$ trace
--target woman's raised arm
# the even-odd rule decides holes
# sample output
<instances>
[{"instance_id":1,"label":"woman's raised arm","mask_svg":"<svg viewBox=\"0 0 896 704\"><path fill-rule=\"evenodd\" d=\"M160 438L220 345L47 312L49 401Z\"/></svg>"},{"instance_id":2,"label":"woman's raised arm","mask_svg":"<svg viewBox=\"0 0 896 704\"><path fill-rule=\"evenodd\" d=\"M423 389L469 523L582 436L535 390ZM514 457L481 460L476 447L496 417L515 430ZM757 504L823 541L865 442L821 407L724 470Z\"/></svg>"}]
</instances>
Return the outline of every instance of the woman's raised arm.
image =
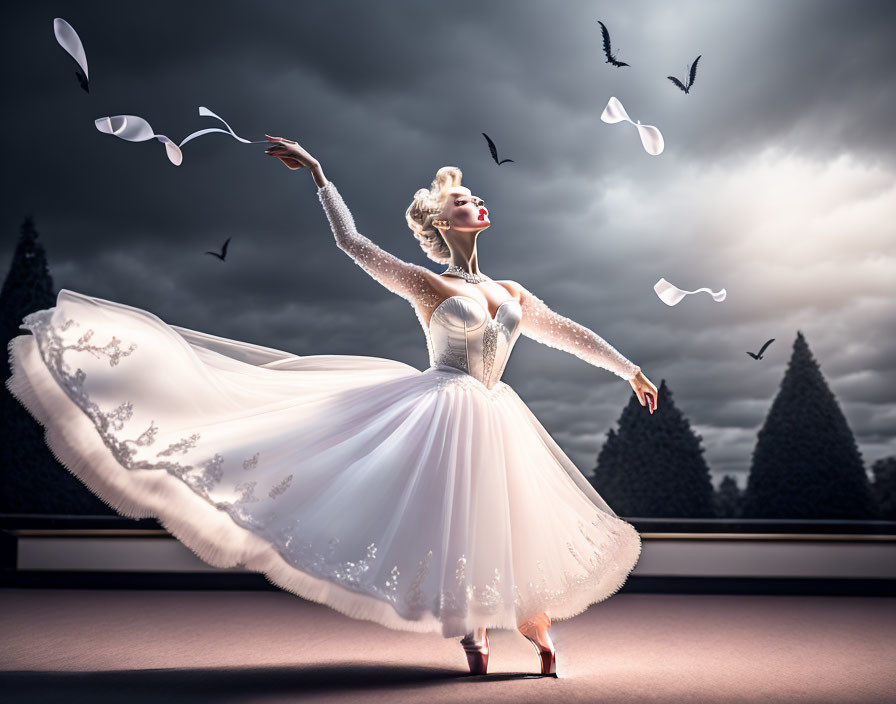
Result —
<instances>
[{"instance_id":1,"label":"woman's raised arm","mask_svg":"<svg viewBox=\"0 0 896 704\"><path fill-rule=\"evenodd\" d=\"M318 195L326 214L338 246L369 274L386 288L411 302L437 300L438 296L431 283L434 273L422 266L404 261L381 248L357 230L352 215L334 184L326 179L319 162L296 142L284 138L267 136L272 143L265 153L279 158L291 171L307 167L311 172L318 189Z\"/></svg>"},{"instance_id":2,"label":"woman's raised arm","mask_svg":"<svg viewBox=\"0 0 896 704\"><path fill-rule=\"evenodd\" d=\"M318 195L330 223L337 245L376 280L391 291L413 303L436 295L428 278L435 275L423 266L407 262L384 250L358 231L351 214L332 181L318 189Z\"/></svg>"}]
</instances>

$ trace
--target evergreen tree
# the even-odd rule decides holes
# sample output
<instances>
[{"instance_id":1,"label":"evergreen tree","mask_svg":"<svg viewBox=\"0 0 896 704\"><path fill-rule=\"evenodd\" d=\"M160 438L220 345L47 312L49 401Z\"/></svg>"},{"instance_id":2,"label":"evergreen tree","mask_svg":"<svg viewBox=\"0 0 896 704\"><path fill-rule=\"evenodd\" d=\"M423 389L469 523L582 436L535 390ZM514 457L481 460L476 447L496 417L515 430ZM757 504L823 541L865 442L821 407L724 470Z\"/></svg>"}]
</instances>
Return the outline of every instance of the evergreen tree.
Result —
<instances>
[{"instance_id":1,"label":"evergreen tree","mask_svg":"<svg viewBox=\"0 0 896 704\"><path fill-rule=\"evenodd\" d=\"M758 435L744 499L744 517L804 519L868 519L876 517L876 506L862 459L853 435L802 334L798 330L790 361L779 391Z\"/></svg>"},{"instance_id":2,"label":"evergreen tree","mask_svg":"<svg viewBox=\"0 0 896 704\"><path fill-rule=\"evenodd\" d=\"M94 495L55 458L44 441L44 429L9 391L4 383L0 396L0 484L0 513L108 514L115 512ZM55 306L56 297L45 253L31 216L24 219L8 273L0 290L0 335L6 349L14 336L32 334L18 327L28 313ZM7 379L11 374L8 353L5 364Z\"/></svg>"},{"instance_id":3,"label":"evergreen tree","mask_svg":"<svg viewBox=\"0 0 896 704\"><path fill-rule=\"evenodd\" d=\"M23 317L28 313L55 305L56 296L44 249L37 240L38 234L35 228L33 218L29 216L24 219L20 229L20 236L6 277L0 290L0 338L6 343L15 336L29 332L18 328ZM7 371L11 371L6 359Z\"/></svg>"},{"instance_id":4,"label":"evergreen tree","mask_svg":"<svg viewBox=\"0 0 896 704\"><path fill-rule=\"evenodd\" d=\"M713 487L700 443L701 438L693 432L687 420L674 404L671 393L663 379L658 389L658 410L651 415L633 394L619 419L619 430L610 429L607 439L598 456L597 465L591 480L597 491L620 516L641 517L714 517Z\"/></svg>"},{"instance_id":5,"label":"evergreen tree","mask_svg":"<svg viewBox=\"0 0 896 704\"><path fill-rule=\"evenodd\" d=\"M736 518L740 517L742 497L742 493L733 477L726 475L723 478L714 496L714 503L717 517L722 518Z\"/></svg>"},{"instance_id":6,"label":"evergreen tree","mask_svg":"<svg viewBox=\"0 0 896 704\"><path fill-rule=\"evenodd\" d=\"M883 520L896 520L896 456L890 456L876 461L872 466L872 471L874 478L873 489L880 511L879 517Z\"/></svg>"}]
</instances>

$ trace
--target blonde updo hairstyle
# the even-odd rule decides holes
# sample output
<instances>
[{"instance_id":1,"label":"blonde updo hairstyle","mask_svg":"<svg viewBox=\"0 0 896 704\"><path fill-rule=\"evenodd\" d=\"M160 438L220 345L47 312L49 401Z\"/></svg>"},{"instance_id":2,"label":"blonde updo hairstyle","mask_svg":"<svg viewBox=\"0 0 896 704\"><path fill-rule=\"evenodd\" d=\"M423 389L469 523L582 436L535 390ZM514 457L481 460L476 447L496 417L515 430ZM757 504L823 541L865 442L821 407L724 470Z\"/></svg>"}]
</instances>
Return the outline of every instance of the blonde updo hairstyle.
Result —
<instances>
[{"instance_id":1,"label":"blonde updo hairstyle","mask_svg":"<svg viewBox=\"0 0 896 704\"><path fill-rule=\"evenodd\" d=\"M413 201L406 212L406 221L420 243L422 249L431 260L442 264L451 262L451 252L441 233L432 223L443 209L448 197L448 190L461 185L462 173L459 168L452 166L444 166L438 170L430 188L421 188L414 195Z\"/></svg>"}]
</instances>

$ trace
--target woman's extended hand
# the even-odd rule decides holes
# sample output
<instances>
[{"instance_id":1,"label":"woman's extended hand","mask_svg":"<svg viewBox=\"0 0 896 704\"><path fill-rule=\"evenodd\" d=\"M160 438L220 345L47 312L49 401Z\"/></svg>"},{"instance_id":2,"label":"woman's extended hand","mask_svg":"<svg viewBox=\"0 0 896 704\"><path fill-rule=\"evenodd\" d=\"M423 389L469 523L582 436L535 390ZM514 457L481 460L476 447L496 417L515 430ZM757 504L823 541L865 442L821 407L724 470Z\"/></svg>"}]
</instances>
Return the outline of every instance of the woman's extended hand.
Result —
<instances>
[{"instance_id":1,"label":"woman's extended hand","mask_svg":"<svg viewBox=\"0 0 896 704\"><path fill-rule=\"evenodd\" d=\"M651 414L656 410L657 406L658 393L655 385L647 379L639 369L636 376L629 381L642 406L647 406Z\"/></svg>"},{"instance_id":2,"label":"woman's extended hand","mask_svg":"<svg viewBox=\"0 0 896 704\"><path fill-rule=\"evenodd\" d=\"M306 167L311 171L316 183L321 187L327 185L320 164L314 157L295 141L280 137L273 137L266 134L266 137L271 144L265 153L278 158L291 170L296 170Z\"/></svg>"}]
</instances>

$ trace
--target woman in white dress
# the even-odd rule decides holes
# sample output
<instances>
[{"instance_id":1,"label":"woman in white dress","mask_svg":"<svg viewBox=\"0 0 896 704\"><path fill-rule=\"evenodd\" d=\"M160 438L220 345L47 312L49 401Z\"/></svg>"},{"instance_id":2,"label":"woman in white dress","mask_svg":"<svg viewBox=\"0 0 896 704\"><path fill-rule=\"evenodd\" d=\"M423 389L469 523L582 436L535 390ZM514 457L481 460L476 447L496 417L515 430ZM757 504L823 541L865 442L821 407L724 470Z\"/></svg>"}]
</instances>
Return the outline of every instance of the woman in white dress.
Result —
<instances>
[{"instance_id":1,"label":"woman in white dress","mask_svg":"<svg viewBox=\"0 0 896 704\"><path fill-rule=\"evenodd\" d=\"M291 169L309 168L338 246L379 282L411 303L424 330L431 366L422 371L396 360L355 355L299 355L167 324L148 311L62 289L54 307L27 315L21 327L32 332L9 341L12 374L5 385L46 429L45 438L54 455L93 492L122 515L154 518L209 565L257 570L278 587L346 614L391 628L460 637L472 675L488 671L488 628L518 628L540 654L542 673L556 676L555 650L548 633L551 620L569 618L618 591L637 562L642 547L637 530L614 513L511 388L499 380L519 334L569 352L628 380L643 406L656 410L657 388L631 363L596 333L550 310L541 299L513 280L494 281L479 270L475 239L490 223L483 202L460 184L461 172L452 166L440 169L431 189L419 189L405 217L429 257L450 267L440 275L392 256L360 233L333 183L326 180L319 162L294 141L271 137L268 152Z\"/></svg>"}]
</instances>

